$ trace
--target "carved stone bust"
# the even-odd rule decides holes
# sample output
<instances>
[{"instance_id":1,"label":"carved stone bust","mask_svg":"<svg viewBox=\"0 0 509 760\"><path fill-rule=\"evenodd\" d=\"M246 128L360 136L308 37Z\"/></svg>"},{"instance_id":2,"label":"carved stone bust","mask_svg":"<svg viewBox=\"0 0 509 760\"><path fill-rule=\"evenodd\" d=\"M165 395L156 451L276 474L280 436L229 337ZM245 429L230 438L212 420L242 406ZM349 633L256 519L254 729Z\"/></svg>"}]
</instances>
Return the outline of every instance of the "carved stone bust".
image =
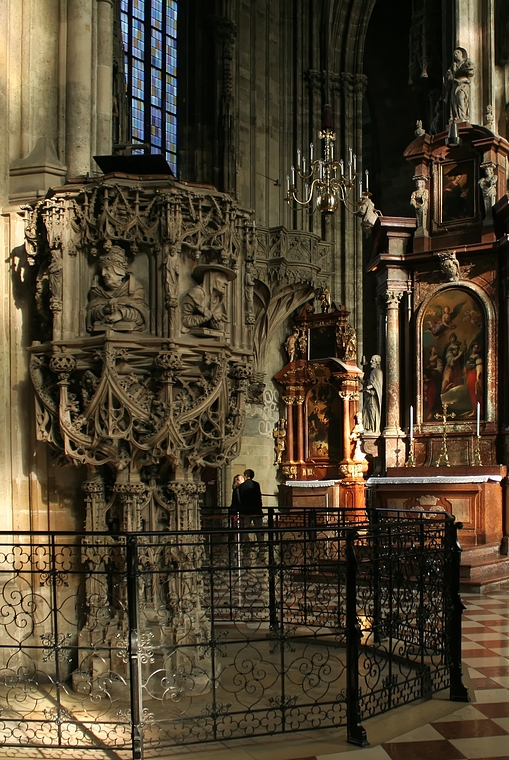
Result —
<instances>
[{"instance_id":1,"label":"carved stone bust","mask_svg":"<svg viewBox=\"0 0 509 760\"><path fill-rule=\"evenodd\" d=\"M227 290L228 282L236 279L236 273L231 269L222 265L213 263L196 266L192 274L195 283L182 298L181 307L182 323L189 331L199 334L205 329L223 332L227 318Z\"/></svg>"},{"instance_id":2,"label":"carved stone bust","mask_svg":"<svg viewBox=\"0 0 509 760\"><path fill-rule=\"evenodd\" d=\"M143 331L147 329L147 309L143 287L127 269L128 264L126 255L123 249L119 246L110 245L99 258L98 263L99 273L94 276L88 296L86 327L88 332L103 332L109 329L124 332Z\"/></svg>"}]
</instances>

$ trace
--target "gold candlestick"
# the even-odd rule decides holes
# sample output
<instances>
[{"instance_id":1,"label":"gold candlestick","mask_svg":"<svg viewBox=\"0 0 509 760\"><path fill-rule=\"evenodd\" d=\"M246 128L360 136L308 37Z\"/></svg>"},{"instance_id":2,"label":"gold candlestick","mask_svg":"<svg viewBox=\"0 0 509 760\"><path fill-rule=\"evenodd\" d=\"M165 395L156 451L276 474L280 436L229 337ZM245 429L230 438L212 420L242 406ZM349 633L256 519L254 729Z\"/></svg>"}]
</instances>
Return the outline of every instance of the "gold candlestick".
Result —
<instances>
[{"instance_id":1,"label":"gold candlestick","mask_svg":"<svg viewBox=\"0 0 509 760\"><path fill-rule=\"evenodd\" d=\"M415 467L416 465L414 451L414 440L413 436L409 438L409 448L408 457L405 463L405 467Z\"/></svg>"},{"instance_id":2,"label":"gold candlestick","mask_svg":"<svg viewBox=\"0 0 509 760\"><path fill-rule=\"evenodd\" d=\"M442 442L441 451L436 464L437 468L443 464L448 467L450 466L448 454L447 439L447 410L450 403L444 402L442 405L442 414L435 414L435 418L438 419L442 418L443 425ZM449 416L452 420L456 417L455 413L451 413Z\"/></svg>"}]
</instances>

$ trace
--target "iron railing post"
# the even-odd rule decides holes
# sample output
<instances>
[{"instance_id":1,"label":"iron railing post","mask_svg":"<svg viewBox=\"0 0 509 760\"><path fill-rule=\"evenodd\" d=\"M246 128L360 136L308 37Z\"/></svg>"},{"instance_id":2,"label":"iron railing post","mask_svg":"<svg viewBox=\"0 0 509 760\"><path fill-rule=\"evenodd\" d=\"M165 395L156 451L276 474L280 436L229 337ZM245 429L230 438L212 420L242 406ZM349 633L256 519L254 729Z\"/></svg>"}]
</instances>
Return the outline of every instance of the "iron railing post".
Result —
<instances>
[{"instance_id":1,"label":"iron railing post","mask_svg":"<svg viewBox=\"0 0 509 760\"><path fill-rule=\"evenodd\" d=\"M268 512L268 575L269 597L269 626L272 631L277 630L278 626L278 621L276 595L276 580L275 576L276 572L275 562L274 541L275 537L274 528L274 509L269 507Z\"/></svg>"},{"instance_id":2,"label":"iron railing post","mask_svg":"<svg viewBox=\"0 0 509 760\"><path fill-rule=\"evenodd\" d=\"M457 531L463 527L462 523L456 523L452 517L446 520L446 551L445 574L445 591L446 611L446 651L449 655L450 685L450 700L465 702L470 701L468 690L464 685L462 681L461 648L461 629L462 613L465 608L460 597L460 577L461 547L458 540ZM450 606L446 603L450 600Z\"/></svg>"},{"instance_id":3,"label":"iron railing post","mask_svg":"<svg viewBox=\"0 0 509 760\"><path fill-rule=\"evenodd\" d=\"M143 760L142 723L142 681L140 647L138 577L138 544L136 535L128 535L126 543L127 593L129 632L128 640L130 688L131 720L131 729L133 760Z\"/></svg>"},{"instance_id":4,"label":"iron railing post","mask_svg":"<svg viewBox=\"0 0 509 760\"><path fill-rule=\"evenodd\" d=\"M359 646L361 635L357 614L357 575L358 563L354 547L354 541L358 534L357 530L347 530L346 535L346 551L347 573L346 596L346 631L347 685L347 741L358 746L368 746L367 735L361 723L359 683Z\"/></svg>"}]
</instances>

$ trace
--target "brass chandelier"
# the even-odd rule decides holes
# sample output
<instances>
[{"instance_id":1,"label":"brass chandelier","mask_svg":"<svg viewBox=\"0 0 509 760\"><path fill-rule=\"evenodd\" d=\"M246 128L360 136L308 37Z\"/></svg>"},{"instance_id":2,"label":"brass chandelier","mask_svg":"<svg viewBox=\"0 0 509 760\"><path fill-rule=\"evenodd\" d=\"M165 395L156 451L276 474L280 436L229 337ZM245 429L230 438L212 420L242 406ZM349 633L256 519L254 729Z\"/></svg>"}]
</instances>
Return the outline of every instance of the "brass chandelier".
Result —
<instances>
[{"instance_id":1,"label":"brass chandelier","mask_svg":"<svg viewBox=\"0 0 509 760\"><path fill-rule=\"evenodd\" d=\"M286 178L286 202L295 209L310 208L327 215L335 214L341 202L352 211L356 211L363 197L369 196L369 173L367 168L364 173L365 180L363 185L362 178L357 169L357 157L352 148L348 148L348 157L346 162L342 159L336 160L334 156L336 134L333 128L331 105L325 105L324 110L323 127L318 133L318 138L324 141L323 158L314 158L314 144L310 143L309 164L298 148L296 164L291 166L290 173ZM358 198L349 206L349 200L352 190L358 187ZM303 186L303 192L299 195L297 183Z\"/></svg>"}]
</instances>

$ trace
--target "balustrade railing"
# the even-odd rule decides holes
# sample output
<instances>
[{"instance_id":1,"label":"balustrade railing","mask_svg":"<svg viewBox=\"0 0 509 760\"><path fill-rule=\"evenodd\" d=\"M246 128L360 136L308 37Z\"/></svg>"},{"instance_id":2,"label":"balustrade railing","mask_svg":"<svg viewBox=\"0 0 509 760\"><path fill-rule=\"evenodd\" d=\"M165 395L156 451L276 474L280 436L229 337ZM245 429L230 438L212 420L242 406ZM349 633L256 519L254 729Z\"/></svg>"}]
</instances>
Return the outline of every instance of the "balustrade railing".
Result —
<instances>
[{"instance_id":1,"label":"balustrade railing","mask_svg":"<svg viewBox=\"0 0 509 760\"><path fill-rule=\"evenodd\" d=\"M461 680L461 601L459 595L459 553L454 520L446 514L379 514L377 523L357 520L352 528L338 510L268 510L267 522L258 530L218 509L203 515L203 531L123 534L0 534L0 743L6 747L53 747L62 750L111 750L120 757L149 758L167 747L326 727L344 727L349 741L360 746L367 742L362 719L449 687L451 699L468 699Z\"/></svg>"}]
</instances>

